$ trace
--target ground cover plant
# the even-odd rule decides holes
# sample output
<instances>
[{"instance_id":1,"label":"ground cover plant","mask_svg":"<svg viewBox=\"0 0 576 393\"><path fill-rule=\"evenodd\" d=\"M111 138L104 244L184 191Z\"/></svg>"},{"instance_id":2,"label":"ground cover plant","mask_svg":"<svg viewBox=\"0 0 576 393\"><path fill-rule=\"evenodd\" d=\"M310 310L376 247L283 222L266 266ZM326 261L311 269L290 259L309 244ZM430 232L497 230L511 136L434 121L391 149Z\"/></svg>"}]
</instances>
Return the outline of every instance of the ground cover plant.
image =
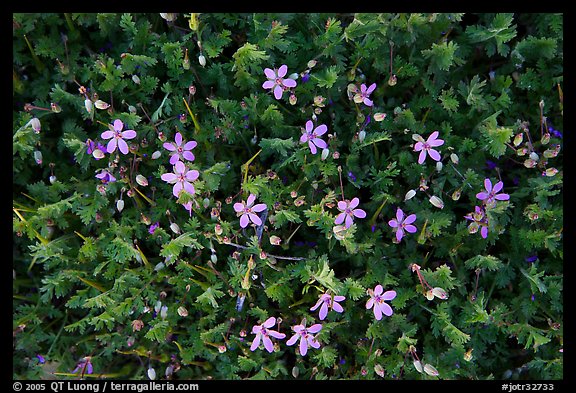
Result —
<instances>
[{"instance_id":1,"label":"ground cover plant","mask_svg":"<svg viewBox=\"0 0 576 393\"><path fill-rule=\"evenodd\" d=\"M563 379L563 19L561 14L313 14L201 14L189 13L47 14L13 14L13 377L19 379L324 379L436 380L445 379Z\"/></svg>"}]
</instances>

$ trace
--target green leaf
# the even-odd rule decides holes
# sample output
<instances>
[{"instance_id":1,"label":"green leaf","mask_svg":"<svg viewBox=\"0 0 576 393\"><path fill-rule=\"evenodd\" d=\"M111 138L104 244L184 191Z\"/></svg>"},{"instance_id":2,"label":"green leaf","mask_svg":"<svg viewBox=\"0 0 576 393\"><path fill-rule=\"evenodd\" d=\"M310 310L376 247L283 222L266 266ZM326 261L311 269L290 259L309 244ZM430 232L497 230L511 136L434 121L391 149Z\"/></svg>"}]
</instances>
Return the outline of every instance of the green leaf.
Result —
<instances>
[{"instance_id":1,"label":"green leaf","mask_svg":"<svg viewBox=\"0 0 576 393\"><path fill-rule=\"evenodd\" d=\"M454 61L454 55L459 45L452 41L449 42L443 42L439 44L433 43L431 49L423 50L422 53L425 58L429 58L433 67L443 71L447 71L452 65Z\"/></svg>"},{"instance_id":2,"label":"green leaf","mask_svg":"<svg viewBox=\"0 0 576 393\"><path fill-rule=\"evenodd\" d=\"M501 260L493 256L489 255L484 256L482 255L478 255L465 261L464 263L466 267L472 270L479 269L487 269L491 271L495 271L503 267L503 265Z\"/></svg>"}]
</instances>

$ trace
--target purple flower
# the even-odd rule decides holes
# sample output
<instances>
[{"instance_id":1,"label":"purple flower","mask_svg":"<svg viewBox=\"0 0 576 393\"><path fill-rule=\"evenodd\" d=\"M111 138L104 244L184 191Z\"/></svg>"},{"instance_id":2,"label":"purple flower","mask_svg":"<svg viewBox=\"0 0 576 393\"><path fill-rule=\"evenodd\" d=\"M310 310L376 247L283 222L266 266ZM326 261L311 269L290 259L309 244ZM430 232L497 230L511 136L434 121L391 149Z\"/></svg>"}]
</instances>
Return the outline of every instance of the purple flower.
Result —
<instances>
[{"instance_id":1,"label":"purple flower","mask_svg":"<svg viewBox=\"0 0 576 393\"><path fill-rule=\"evenodd\" d=\"M308 144L312 154L317 154L317 147L323 149L327 147L327 143L323 140L318 137L322 135L327 132L327 126L323 124L320 125L314 129L313 121L309 120L306 123L305 130L300 139L300 143L304 143L308 142Z\"/></svg>"},{"instance_id":2,"label":"purple flower","mask_svg":"<svg viewBox=\"0 0 576 393\"><path fill-rule=\"evenodd\" d=\"M89 357L84 357L77 363L76 367L72 372L72 373L76 373L80 371L81 371L83 375L84 373L91 374L93 373L93 367L91 363L91 358Z\"/></svg>"},{"instance_id":3,"label":"purple flower","mask_svg":"<svg viewBox=\"0 0 576 393\"><path fill-rule=\"evenodd\" d=\"M46 361L44 357L42 355L38 354L36 356L39 362L39 363L44 364Z\"/></svg>"},{"instance_id":4,"label":"purple flower","mask_svg":"<svg viewBox=\"0 0 576 393\"><path fill-rule=\"evenodd\" d=\"M366 309L373 308L374 317L378 320L382 320L382 314L388 316L392 316L393 312L392 308L384 301L394 299L396 296L396 292L393 290L387 291L383 293L383 288L379 283L374 290L368 288L367 292L370 296L370 298L366 304Z\"/></svg>"},{"instance_id":5,"label":"purple flower","mask_svg":"<svg viewBox=\"0 0 576 393\"><path fill-rule=\"evenodd\" d=\"M161 179L171 184L174 184L173 189L173 195L178 198L180 193L183 189L187 192L192 195L196 192L191 182L195 181L199 176L199 172L196 170L188 170L185 165L185 164L180 161L177 161L174 166L174 173L166 173L161 175Z\"/></svg>"},{"instance_id":6,"label":"purple flower","mask_svg":"<svg viewBox=\"0 0 576 393\"><path fill-rule=\"evenodd\" d=\"M404 218L404 212L399 208L397 208L396 219L392 219L387 223L395 230L396 234L396 239L399 243L404 235L404 231L411 233L415 233L417 230L416 226L410 225L415 221L417 217L415 214L411 214Z\"/></svg>"},{"instance_id":7,"label":"purple flower","mask_svg":"<svg viewBox=\"0 0 576 393\"><path fill-rule=\"evenodd\" d=\"M127 143L124 139L132 139L136 137L136 131L132 130L128 130L122 131L124 125L122 121L118 119L116 119L113 124L113 131L111 130L104 131L100 136L104 139L111 139L107 145L107 152L111 153L115 151L117 147L124 154L128 154L129 150Z\"/></svg>"},{"instance_id":8,"label":"purple flower","mask_svg":"<svg viewBox=\"0 0 576 393\"><path fill-rule=\"evenodd\" d=\"M367 106L373 106L373 101L368 98L371 93L376 89L376 83L373 83L367 88L366 84L362 84L359 93L358 91L354 97L354 102L359 103L363 103Z\"/></svg>"},{"instance_id":9,"label":"purple flower","mask_svg":"<svg viewBox=\"0 0 576 393\"><path fill-rule=\"evenodd\" d=\"M258 213L266 209L268 207L264 204L258 204L253 206L256 198L255 194L250 194L246 202L238 202L233 205L234 210L236 211L238 216L240 216L240 225L243 229L248 225L250 221L258 226L262 225L262 221L254 212Z\"/></svg>"},{"instance_id":10,"label":"purple flower","mask_svg":"<svg viewBox=\"0 0 576 393\"><path fill-rule=\"evenodd\" d=\"M117 180L116 179L111 173L106 170L103 170L98 174L94 176L100 179L104 185L110 182L114 182Z\"/></svg>"},{"instance_id":11,"label":"purple flower","mask_svg":"<svg viewBox=\"0 0 576 393\"><path fill-rule=\"evenodd\" d=\"M348 228L353 224L353 217L362 218L366 218L366 212L361 209L355 209L359 204L359 198L355 197L350 201L347 200L338 202L338 208L342 213L338 214L335 220L335 224L339 225L345 222L345 227Z\"/></svg>"},{"instance_id":12,"label":"purple flower","mask_svg":"<svg viewBox=\"0 0 576 393\"><path fill-rule=\"evenodd\" d=\"M509 195L504 193L498 194L497 193L502 190L503 186L503 182L501 181L497 182L493 187L491 182L489 178L485 178L484 183L485 191L479 193L475 196L479 199L482 200L485 205L489 207L495 207L497 199L498 200L502 201L510 199Z\"/></svg>"},{"instance_id":13,"label":"purple flower","mask_svg":"<svg viewBox=\"0 0 576 393\"><path fill-rule=\"evenodd\" d=\"M475 211L468 214L463 217L473 222L468 226L469 233L473 234L479 231L477 230L480 229L481 236L486 239L488 235L488 219L483 208L475 205Z\"/></svg>"},{"instance_id":14,"label":"purple flower","mask_svg":"<svg viewBox=\"0 0 576 393\"><path fill-rule=\"evenodd\" d=\"M104 146L99 142L96 145L95 142L90 139L87 139L86 143L87 149L87 154L91 154L97 160L98 160L102 159L107 151L106 147Z\"/></svg>"},{"instance_id":15,"label":"purple flower","mask_svg":"<svg viewBox=\"0 0 576 393\"><path fill-rule=\"evenodd\" d=\"M315 305L309 309L314 312L319 306L320 308L319 316L320 320L324 320L327 315L329 307L330 308L339 313L343 313L343 308L338 302L345 300L345 296L333 296L327 293L323 293L325 294L320 295L319 299Z\"/></svg>"},{"instance_id":16,"label":"purple flower","mask_svg":"<svg viewBox=\"0 0 576 393\"><path fill-rule=\"evenodd\" d=\"M268 80L263 83L262 87L265 89L272 89L274 93L275 99L281 99L284 91L290 88L296 87L297 84L295 80L288 78L284 79L287 73L287 65L283 65L276 71L265 67L264 72Z\"/></svg>"},{"instance_id":17,"label":"purple flower","mask_svg":"<svg viewBox=\"0 0 576 393\"><path fill-rule=\"evenodd\" d=\"M293 325L292 330L296 333L285 343L289 346L293 345L299 338L300 340L299 349L302 356L306 355L309 346L316 348L316 349L320 347L320 343L316 340L313 334L318 333L322 328L322 324L315 324L306 329L306 323L305 319L298 325Z\"/></svg>"},{"instance_id":18,"label":"purple flower","mask_svg":"<svg viewBox=\"0 0 576 393\"><path fill-rule=\"evenodd\" d=\"M434 131L428 138L425 142L421 136L419 141L415 143L414 147L414 151L420 151L418 162L419 164L423 164L426 158L426 154L430 155L431 158L436 161L440 161L441 158L439 153L435 149L431 148L440 146L444 144L444 140L438 139L439 131Z\"/></svg>"},{"instance_id":19,"label":"purple flower","mask_svg":"<svg viewBox=\"0 0 576 393\"><path fill-rule=\"evenodd\" d=\"M190 151L197 146L197 141L191 141L187 142L183 141L182 135L178 132L175 136L175 142L167 142L163 144L164 148L172 152L170 160L170 164L174 165L177 161L185 159L189 161L194 161L196 156Z\"/></svg>"},{"instance_id":20,"label":"purple flower","mask_svg":"<svg viewBox=\"0 0 576 393\"><path fill-rule=\"evenodd\" d=\"M159 226L159 222L157 222L155 223L150 226L148 230L150 234L153 234L155 231Z\"/></svg>"},{"instance_id":21,"label":"purple flower","mask_svg":"<svg viewBox=\"0 0 576 393\"><path fill-rule=\"evenodd\" d=\"M286 335L270 329L270 328L274 326L276 322L276 317L269 317L263 324L259 325L254 325L252 329L252 333L256 335L250 347L250 351L255 351L259 347L261 339L263 343L265 348L268 352L272 353L274 348L271 340L269 336L279 339L284 339Z\"/></svg>"}]
</instances>

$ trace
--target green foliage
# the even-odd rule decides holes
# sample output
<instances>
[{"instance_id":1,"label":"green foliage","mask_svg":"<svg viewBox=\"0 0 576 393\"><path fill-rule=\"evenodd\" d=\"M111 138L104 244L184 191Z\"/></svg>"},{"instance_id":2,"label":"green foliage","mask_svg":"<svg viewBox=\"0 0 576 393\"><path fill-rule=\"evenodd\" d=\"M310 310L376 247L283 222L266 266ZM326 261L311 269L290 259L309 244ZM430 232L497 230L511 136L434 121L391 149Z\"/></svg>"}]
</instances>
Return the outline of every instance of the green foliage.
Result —
<instances>
[{"instance_id":1,"label":"green foliage","mask_svg":"<svg viewBox=\"0 0 576 393\"><path fill-rule=\"evenodd\" d=\"M205 13L152 14L132 13L13 13L13 379L79 379L71 372L84 357L91 357L95 379L148 379L147 368L156 370L157 379L192 380L216 379L389 380L563 379L563 365L563 91L563 14L543 13ZM323 326L314 336L320 345L301 355L299 343L287 346L297 324ZM262 345L252 351L253 327L275 317L269 329L285 334L285 339L272 338L272 353ZM370 299L380 284L393 314L378 319ZM416 218L400 233L390 225L399 209ZM426 147L423 163L416 145L436 131L443 144ZM487 178L502 185L494 198L479 199ZM440 374L420 373L413 364L416 355ZM306 140L306 121L327 131ZM287 75L269 81L264 69L278 71L285 64ZM121 120L123 135L103 139ZM275 97L270 84L284 86L280 100ZM112 139L117 149L108 153Z\"/></svg>"}]
</instances>

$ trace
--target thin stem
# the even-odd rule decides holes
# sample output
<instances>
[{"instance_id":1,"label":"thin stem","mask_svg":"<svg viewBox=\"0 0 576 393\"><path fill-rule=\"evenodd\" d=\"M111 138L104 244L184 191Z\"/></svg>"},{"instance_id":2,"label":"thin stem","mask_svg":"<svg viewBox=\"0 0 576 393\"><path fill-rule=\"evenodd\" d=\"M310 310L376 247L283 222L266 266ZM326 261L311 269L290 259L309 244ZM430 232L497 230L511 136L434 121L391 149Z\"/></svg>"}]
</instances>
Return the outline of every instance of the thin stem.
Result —
<instances>
[{"instance_id":1,"label":"thin stem","mask_svg":"<svg viewBox=\"0 0 576 393\"><path fill-rule=\"evenodd\" d=\"M338 167L339 178L341 191L342 197L343 202L345 199L344 191L343 187L342 176L342 170L341 166L338 166Z\"/></svg>"}]
</instances>

